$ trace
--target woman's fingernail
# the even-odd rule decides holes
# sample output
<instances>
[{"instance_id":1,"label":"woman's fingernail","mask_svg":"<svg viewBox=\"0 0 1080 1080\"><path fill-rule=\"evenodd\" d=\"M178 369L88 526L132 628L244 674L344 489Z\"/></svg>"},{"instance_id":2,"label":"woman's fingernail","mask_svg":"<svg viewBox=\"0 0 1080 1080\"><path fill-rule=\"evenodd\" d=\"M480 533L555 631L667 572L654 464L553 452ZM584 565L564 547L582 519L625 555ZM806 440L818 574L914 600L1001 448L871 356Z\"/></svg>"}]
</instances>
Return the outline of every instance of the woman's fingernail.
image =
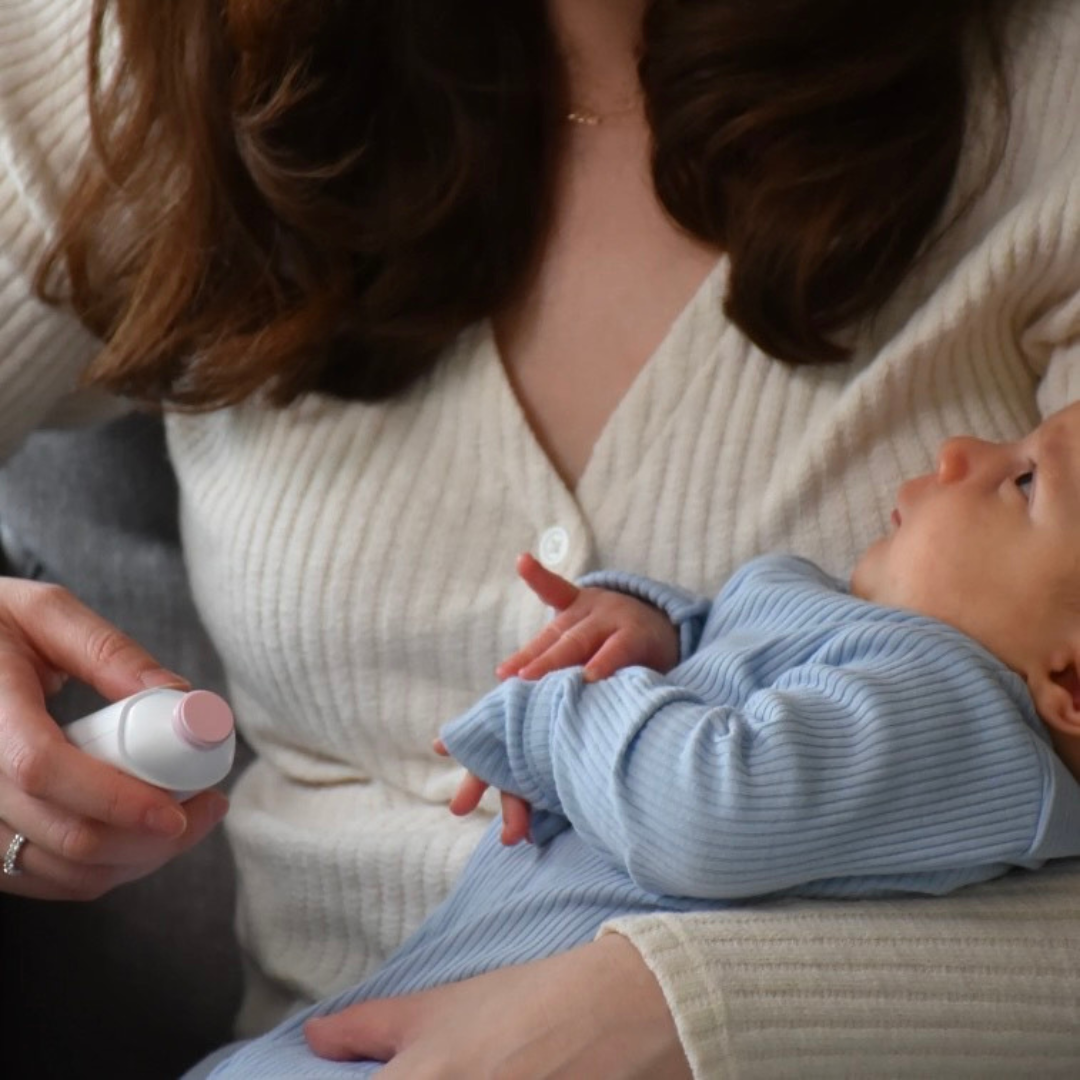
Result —
<instances>
[{"instance_id":1,"label":"woman's fingernail","mask_svg":"<svg viewBox=\"0 0 1080 1080\"><path fill-rule=\"evenodd\" d=\"M142 673L139 678L143 687L148 689L159 687L183 687L189 685L186 680L174 673L162 668L157 668Z\"/></svg>"},{"instance_id":2,"label":"woman's fingernail","mask_svg":"<svg viewBox=\"0 0 1080 1080\"><path fill-rule=\"evenodd\" d=\"M68 675L58 670L52 670L45 675L44 688L47 696L52 696L60 692L68 682Z\"/></svg>"},{"instance_id":3,"label":"woman's fingernail","mask_svg":"<svg viewBox=\"0 0 1080 1080\"><path fill-rule=\"evenodd\" d=\"M182 835L187 827L187 816L177 807L159 807L149 811L146 816L146 822L150 829L155 832L171 838L176 838Z\"/></svg>"}]
</instances>

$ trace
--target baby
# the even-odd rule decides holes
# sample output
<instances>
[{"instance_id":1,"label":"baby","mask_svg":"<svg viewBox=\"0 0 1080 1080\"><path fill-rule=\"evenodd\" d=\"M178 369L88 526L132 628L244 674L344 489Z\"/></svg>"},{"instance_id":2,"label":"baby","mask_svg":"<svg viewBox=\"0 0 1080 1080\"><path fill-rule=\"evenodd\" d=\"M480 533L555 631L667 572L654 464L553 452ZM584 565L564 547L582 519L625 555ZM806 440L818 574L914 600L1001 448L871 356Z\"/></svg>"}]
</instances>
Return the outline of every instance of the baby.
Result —
<instances>
[{"instance_id":1,"label":"baby","mask_svg":"<svg viewBox=\"0 0 1080 1080\"><path fill-rule=\"evenodd\" d=\"M970 438L951 439L940 449L937 471L902 485L892 517L893 531L868 549L855 567L847 591L808 562L771 555L751 562L732 578L713 605L698 603L676 589L627 575L595 573L580 590L525 555L519 561L519 573L543 601L561 612L535 639L501 665L497 674L535 680L558 669L584 665L582 680L589 683L636 664L672 674L670 681L686 684L672 669L691 654L713 654L712 668L731 656L726 635L737 626L728 607L748 582L755 593L772 580L780 584L782 602L771 631L786 640L769 644L795 650L797 628L810 612L799 613L800 597L809 600L805 585L816 582L850 597L932 618L962 631L1023 679L1053 747L1075 779L1080 775L1080 466L1080 402L1056 414L1019 444L993 444ZM491 699L487 699L446 729L448 737L463 762L477 752L477 719ZM519 800L504 801L504 842L514 843L528 831ZM471 773L451 804L457 813L473 810L487 784ZM897 638L873 664L903 653L903 641ZM930 671L918 674L914 685L933 689ZM709 704L731 705L722 693L708 692ZM869 655L845 657L840 663L866 665ZM492 697L505 701L515 688L502 687ZM856 620L865 621L865 606L855 604ZM794 689L795 672L787 671L786 690ZM907 700L901 709L908 718L915 700ZM908 619L907 627L922 630L920 622ZM792 653L791 666L807 659Z\"/></svg>"},{"instance_id":2,"label":"baby","mask_svg":"<svg viewBox=\"0 0 1080 1080\"><path fill-rule=\"evenodd\" d=\"M639 911L713 909L764 896L866 897L909 893L938 894L1080 850L1080 402L1051 417L1024 440L1003 445L958 437L941 447L937 471L901 486L890 534L865 552L846 587L803 559L767 555L741 567L711 604L661 584L623 573L599 573L575 586L523 556L518 568L527 583L561 614L499 671L510 678L441 731L441 747L469 769L451 808L467 813L489 784L503 791L504 823L488 831L449 898L371 979L283 1025L231 1056L213 1076L335 1076L340 1065L313 1058L302 1037L303 1021L368 998L398 995L562 951L592 938L604 919ZM379 1067L351 1065L350 1077ZM530 828L535 844L515 844Z\"/></svg>"}]
</instances>

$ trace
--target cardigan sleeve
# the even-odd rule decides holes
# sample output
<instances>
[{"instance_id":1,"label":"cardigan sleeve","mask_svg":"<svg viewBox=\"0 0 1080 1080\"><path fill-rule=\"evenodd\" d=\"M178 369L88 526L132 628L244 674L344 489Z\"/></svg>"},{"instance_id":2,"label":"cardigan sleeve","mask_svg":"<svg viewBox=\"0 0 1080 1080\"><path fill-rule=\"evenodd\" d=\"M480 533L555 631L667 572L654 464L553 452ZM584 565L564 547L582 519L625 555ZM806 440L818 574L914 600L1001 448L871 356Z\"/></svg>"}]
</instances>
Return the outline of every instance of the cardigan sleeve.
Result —
<instances>
[{"instance_id":1,"label":"cardigan sleeve","mask_svg":"<svg viewBox=\"0 0 1080 1080\"><path fill-rule=\"evenodd\" d=\"M86 89L89 4L84 0L5 0L0 18L0 458L8 456L26 434L67 405L66 399L77 390L79 376L99 345L72 314L41 303L33 293L35 269L55 222L65 183L69 182L87 139Z\"/></svg>"},{"instance_id":2,"label":"cardigan sleeve","mask_svg":"<svg viewBox=\"0 0 1080 1080\"><path fill-rule=\"evenodd\" d=\"M1075 860L1048 865L1034 877L1022 872L946 897L866 902L781 901L720 913L619 918L606 923L600 933L620 933L634 945L661 986L696 1078L832 1080L836 1076L1015 1078L1021 1076L1068 1076L1080 1073L1080 971L1080 865Z\"/></svg>"}]
</instances>

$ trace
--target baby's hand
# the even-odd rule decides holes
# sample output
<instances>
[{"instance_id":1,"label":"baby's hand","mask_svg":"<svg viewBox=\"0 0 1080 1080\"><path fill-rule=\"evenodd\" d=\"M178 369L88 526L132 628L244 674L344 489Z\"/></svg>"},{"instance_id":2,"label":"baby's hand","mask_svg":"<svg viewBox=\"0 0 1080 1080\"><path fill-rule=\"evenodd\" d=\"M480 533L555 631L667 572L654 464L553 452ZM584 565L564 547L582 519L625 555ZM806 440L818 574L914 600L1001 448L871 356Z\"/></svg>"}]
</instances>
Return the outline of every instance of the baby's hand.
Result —
<instances>
[{"instance_id":1,"label":"baby's hand","mask_svg":"<svg viewBox=\"0 0 1080 1080\"><path fill-rule=\"evenodd\" d=\"M522 554L517 561L518 574L543 602L560 612L537 636L497 667L496 673L500 680L515 676L525 679L537 679L554 670L583 664L585 681L598 681L625 667L642 665L663 673L675 666L679 658L679 642L677 630L663 612L649 604L623 593L597 588L578 588L564 578L544 568L532 555Z\"/></svg>"},{"instance_id":2,"label":"baby's hand","mask_svg":"<svg viewBox=\"0 0 1080 1080\"><path fill-rule=\"evenodd\" d=\"M530 839L530 828L531 806L526 800L509 792L501 791L500 798L503 823L500 839L504 845L511 846ZM450 811L457 816L465 816L476 810L482 797L489 785L473 773L467 772L449 804ZM435 752L449 758L449 752L442 740L437 738L434 743Z\"/></svg>"}]
</instances>

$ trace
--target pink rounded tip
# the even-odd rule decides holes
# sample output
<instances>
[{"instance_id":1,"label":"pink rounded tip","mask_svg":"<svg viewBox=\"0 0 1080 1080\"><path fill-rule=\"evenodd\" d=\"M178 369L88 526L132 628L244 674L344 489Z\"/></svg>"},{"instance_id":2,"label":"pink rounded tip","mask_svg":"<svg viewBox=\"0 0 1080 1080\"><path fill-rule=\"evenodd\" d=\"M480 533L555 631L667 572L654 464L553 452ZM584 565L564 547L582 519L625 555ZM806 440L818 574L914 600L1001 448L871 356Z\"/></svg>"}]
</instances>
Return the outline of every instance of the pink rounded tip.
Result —
<instances>
[{"instance_id":1,"label":"pink rounded tip","mask_svg":"<svg viewBox=\"0 0 1080 1080\"><path fill-rule=\"evenodd\" d=\"M185 694L176 705L173 715L174 730L187 743L201 749L212 749L227 740L233 731L234 723L232 711L226 701L216 694L203 690L195 690Z\"/></svg>"}]
</instances>

